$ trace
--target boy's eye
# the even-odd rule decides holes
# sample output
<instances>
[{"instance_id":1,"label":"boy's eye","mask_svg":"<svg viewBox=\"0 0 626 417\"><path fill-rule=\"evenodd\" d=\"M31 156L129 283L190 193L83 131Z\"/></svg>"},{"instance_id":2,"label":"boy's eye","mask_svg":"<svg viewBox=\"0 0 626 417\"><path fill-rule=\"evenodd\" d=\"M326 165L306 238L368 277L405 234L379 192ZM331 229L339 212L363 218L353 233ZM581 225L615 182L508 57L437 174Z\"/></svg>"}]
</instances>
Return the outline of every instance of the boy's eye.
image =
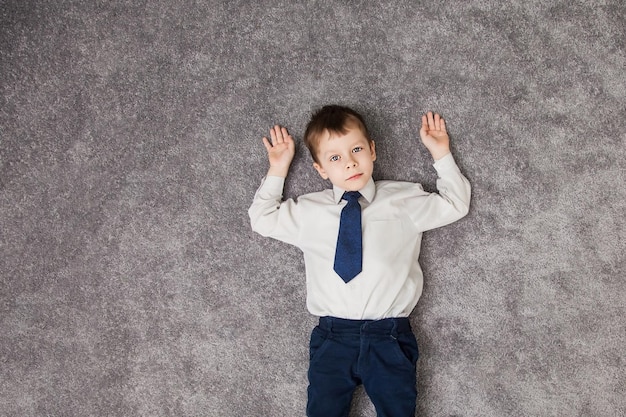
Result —
<instances>
[{"instance_id":1,"label":"boy's eye","mask_svg":"<svg viewBox=\"0 0 626 417\"><path fill-rule=\"evenodd\" d=\"M356 147L351 151L354 153L360 152L363 148L361 147Z\"/></svg>"},{"instance_id":2,"label":"boy's eye","mask_svg":"<svg viewBox=\"0 0 626 417\"><path fill-rule=\"evenodd\" d=\"M338 155L334 155L330 157L330 161L333 162L337 161L339 160L339 156Z\"/></svg>"}]
</instances>

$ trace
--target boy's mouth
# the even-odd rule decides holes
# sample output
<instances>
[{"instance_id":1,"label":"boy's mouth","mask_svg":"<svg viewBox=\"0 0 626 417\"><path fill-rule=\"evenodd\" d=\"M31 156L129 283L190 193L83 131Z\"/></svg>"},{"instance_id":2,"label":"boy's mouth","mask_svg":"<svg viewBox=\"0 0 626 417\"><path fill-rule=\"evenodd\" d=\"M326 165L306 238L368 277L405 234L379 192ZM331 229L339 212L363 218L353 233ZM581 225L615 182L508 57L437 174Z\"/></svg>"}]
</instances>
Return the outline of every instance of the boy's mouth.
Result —
<instances>
[{"instance_id":1,"label":"boy's mouth","mask_svg":"<svg viewBox=\"0 0 626 417\"><path fill-rule=\"evenodd\" d=\"M359 173L361 174L357 174L352 176L347 179L348 181L355 180L361 177L363 174Z\"/></svg>"}]
</instances>

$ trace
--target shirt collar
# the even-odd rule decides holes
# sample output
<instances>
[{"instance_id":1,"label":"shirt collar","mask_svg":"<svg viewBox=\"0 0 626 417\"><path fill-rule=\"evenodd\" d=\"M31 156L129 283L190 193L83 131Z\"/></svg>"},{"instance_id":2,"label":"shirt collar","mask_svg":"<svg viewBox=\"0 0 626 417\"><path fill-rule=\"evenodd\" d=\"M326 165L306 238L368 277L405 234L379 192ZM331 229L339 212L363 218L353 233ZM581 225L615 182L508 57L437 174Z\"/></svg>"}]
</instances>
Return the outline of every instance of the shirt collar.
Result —
<instances>
[{"instance_id":1,"label":"shirt collar","mask_svg":"<svg viewBox=\"0 0 626 417\"><path fill-rule=\"evenodd\" d=\"M375 195L376 189L375 184L372 178L370 178L367 184L360 190L358 190L368 203L371 203ZM334 198L336 204L338 204L341 200L345 190L337 186L333 186Z\"/></svg>"}]
</instances>

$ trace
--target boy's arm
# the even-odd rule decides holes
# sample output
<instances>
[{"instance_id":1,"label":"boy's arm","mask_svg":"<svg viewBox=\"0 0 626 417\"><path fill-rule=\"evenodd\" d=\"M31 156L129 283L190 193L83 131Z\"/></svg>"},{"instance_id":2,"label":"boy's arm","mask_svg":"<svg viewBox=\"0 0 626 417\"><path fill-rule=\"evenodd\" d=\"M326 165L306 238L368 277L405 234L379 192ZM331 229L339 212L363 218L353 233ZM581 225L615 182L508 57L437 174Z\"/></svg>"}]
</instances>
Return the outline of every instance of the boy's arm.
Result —
<instances>
[{"instance_id":1,"label":"boy's arm","mask_svg":"<svg viewBox=\"0 0 626 417\"><path fill-rule=\"evenodd\" d=\"M425 201L420 203L414 199L415 205L411 211L411 216L420 230L427 230L443 226L453 222L465 216L469 209L471 193L471 187L468 180L461 173L450 152L450 142L444 119L437 114L429 112L422 119L422 125L420 131L421 140L427 148L435 161L434 166L438 172L437 188L439 193L433 193L427 196Z\"/></svg>"},{"instance_id":2,"label":"boy's arm","mask_svg":"<svg viewBox=\"0 0 626 417\"><path fill-rule=\"evenodd\" d=\"M277 125L270 129L271 142L266 136L262 140L267 151L270 167L266 176L256 193L252 204L248 211L250 217L252 229L261 235L272 237L293 244L298 228L294 211L296 206L292 199L282 203L282 195L284 182L295 153L295 145L292 137L285 128Z\"/></svg>"}]
</instances>

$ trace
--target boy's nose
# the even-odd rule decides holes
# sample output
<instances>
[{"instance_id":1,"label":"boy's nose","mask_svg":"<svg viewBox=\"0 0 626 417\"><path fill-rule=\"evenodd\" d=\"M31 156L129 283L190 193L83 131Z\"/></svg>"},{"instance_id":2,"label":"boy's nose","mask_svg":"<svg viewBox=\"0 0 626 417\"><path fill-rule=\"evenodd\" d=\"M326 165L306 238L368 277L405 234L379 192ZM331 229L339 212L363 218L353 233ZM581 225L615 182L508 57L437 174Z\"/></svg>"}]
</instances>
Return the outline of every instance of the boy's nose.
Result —
<instances>
[{"instance_id":1,"label":"boy's nose","mask_svg":"<svg viewBox=\"0 0 626 417\"><path fill-rule=\"evenodd\" d=\"M357 166L357 161L351 158L347 160L347 168L352 168Z\"/></svg>"}]
</instances>

